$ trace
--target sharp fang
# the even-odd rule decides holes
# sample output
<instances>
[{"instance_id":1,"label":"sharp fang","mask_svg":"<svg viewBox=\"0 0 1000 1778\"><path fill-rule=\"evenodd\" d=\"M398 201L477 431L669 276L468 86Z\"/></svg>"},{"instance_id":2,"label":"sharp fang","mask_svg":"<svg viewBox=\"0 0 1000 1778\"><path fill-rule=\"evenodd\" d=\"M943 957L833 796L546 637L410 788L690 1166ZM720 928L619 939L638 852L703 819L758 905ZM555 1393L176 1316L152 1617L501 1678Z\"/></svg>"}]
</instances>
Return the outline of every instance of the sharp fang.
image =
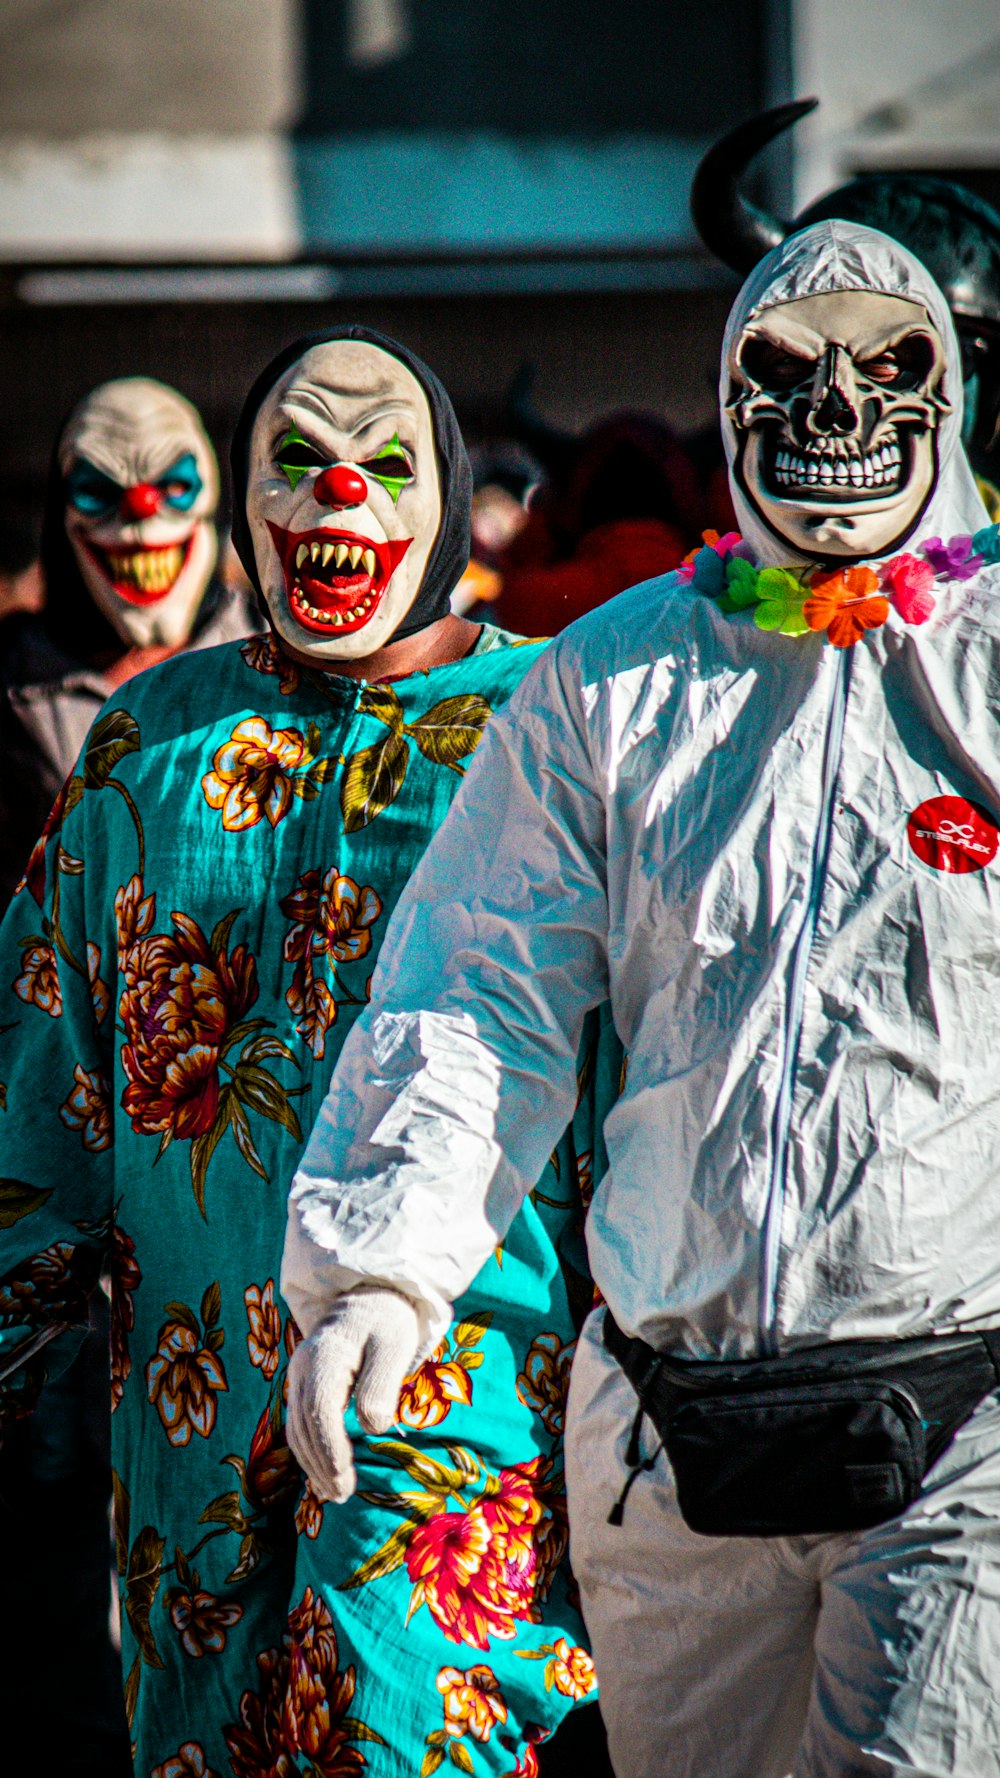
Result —
<instances>
[{"instance_id":1,"label":"sharp fang","mask_svg":"<svg viewBox=\"0 0 1000 1778\"><path fill-rule=\"evenodd\" d=\"M356 569L363 553L362 546L355 545L351 547L349 552L351 569Z\"/></svg>"},{"instance_id":2,"label":"sharp fang","mask_svg":"<svg viewBox=\"0 0 1000 1778\"><path fill-rule=\"evenodd\" d=\"M303 543L299 545L296 552L295 561L296 568L300 568L309 555L309 550L307 545Z\"/></svg>"},{"instance_id":3,"label":"sharp fang","mask_svg":"<svg viewBox=\"0 0 1000 1778\"><path fill-rule=\"evenodd\" d=\"M338 543L335 547L335 566L339 570L349 554L348 546L342 543Z\"/></svg>"},{"instance_id":4,"label":"sharp fang","mask_svg":"<svg viewBox=\"0 0 1000 1778\"><path fill-rule=\"evenodd\" d=\"M318 542L315 541L310 544L310 554L312 562L316 562L318 560L320 552L320 546Z\"/></svg>"},{"instance_id":5,"label":"sharp fang","mask_svg":"<svg viewBox=\"0 0 1000 1778\"><path fill-rule=\"evenodd\" d=\"M321 562L324 569L334 555L334 545L331 543L326 543L322 546L321 557Z\"/></svg>"},{"instance_id":6,"label":"sharp fang","mask_svg":"<svg viewBox=\"0 0 1000 1778\"><path fill-rule=\"evenodd\" d=\"M376 569L376 558L373 549L366 549L363 553L362 560L364 568L370 577L374 577Z\"/></svg>"},{"instance_id":7,"label":"sharp fang","mask_svg":"<svg viewBox=\"0 0 1000 1778\"><path fill-rule=\"evenodd\" d=\"M342 616L340 613L334 612L332 618L334 625L339 627L344 621Z\"/></svg>"}]
</instances>

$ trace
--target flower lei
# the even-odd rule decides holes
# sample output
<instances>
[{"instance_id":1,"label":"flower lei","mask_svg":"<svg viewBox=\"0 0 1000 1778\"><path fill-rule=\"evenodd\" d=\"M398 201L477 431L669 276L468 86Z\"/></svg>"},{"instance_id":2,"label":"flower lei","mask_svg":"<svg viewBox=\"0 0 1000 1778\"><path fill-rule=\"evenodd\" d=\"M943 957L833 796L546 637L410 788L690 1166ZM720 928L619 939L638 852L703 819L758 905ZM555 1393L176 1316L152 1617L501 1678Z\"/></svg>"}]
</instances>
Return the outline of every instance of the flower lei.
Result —
<instances>
[{"instance_id":1,"label":"flower lei","mask_svg":"<svg viewBox=\"0 0 1000 1778\"><path fill-rule=\"evenodd\" d=\"M908 625L925 623L935 608L934 584L937 579L968 579L984 565L1000 563L1000 524L993 524L972 535L959 535L946 542L935 536L918 544L919 555L903 553L879 565L801 571L787 567L758 567L751 547L736 533L703 532L703 546L689 554L678 571L679 578L713 599L729 614L753 607L754 622L762 630L797 636L822 631L835 648L852 647L865 632L886 622L891 604Z\"/></svg>"}]
</instances>

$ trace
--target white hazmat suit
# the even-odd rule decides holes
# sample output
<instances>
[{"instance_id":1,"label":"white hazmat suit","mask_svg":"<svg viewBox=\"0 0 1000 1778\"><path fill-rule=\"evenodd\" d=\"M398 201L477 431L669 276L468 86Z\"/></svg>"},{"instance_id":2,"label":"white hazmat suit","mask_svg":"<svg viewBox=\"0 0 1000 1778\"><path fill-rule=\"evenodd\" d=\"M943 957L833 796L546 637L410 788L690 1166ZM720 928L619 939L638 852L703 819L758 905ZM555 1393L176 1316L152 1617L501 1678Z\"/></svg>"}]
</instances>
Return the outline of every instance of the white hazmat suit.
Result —
<instances>
[{"instance_id":1,"label":"white hazmat suit","mask_svg":"<svg viewBox=\"0 0 1000 1778\"><path fill-rule=\"evenodd\" d=\"M672 575L634 589L577 623L554 643L488 730L456 804L398 905L374 981L371 1005L349 1038L292 1192L282 1288L307 1334L345 1291L373 1283L402 1292L418 1309L424 1351L443 1337L453 1301L496 1245L574 1108L577 1045L585 1012L607 996L629 1057L627 1081L605 1127L609 1164L588 1217L592 1273L620 1328L675 1356L741 1359L829 1342L1000 1324L1000 856L959 871L923 861L910 817L935 797L962 798L993 833L1000 817L1000 565L937 583L931 620L910 626L896 612L847 650L818 635L767 634ZM600 1341L600 1310L587 1325L575 1362L567 1437L572 1553L594 1646L616 1772L633 1778L850 1778L860 1773L1000 1775L1000 1401L987 1397L925 1480L922 1496L899 1519L865 1532L765 1539L697 1537L680 1518L664 1454L631 1490L622 1526L609 1526L637 1398ZM943 297L921 266L887 238L854 225L823 222L790 239L760 264L736 300L725 344L768 307L833 290L869 290L922 303L945 345L949 407L938 435L938 480L911 540L975 532L989 523L961 449L960 356ZM743 534L763 564L796 560L736 490Z\"/></svg>"}]
</instances>

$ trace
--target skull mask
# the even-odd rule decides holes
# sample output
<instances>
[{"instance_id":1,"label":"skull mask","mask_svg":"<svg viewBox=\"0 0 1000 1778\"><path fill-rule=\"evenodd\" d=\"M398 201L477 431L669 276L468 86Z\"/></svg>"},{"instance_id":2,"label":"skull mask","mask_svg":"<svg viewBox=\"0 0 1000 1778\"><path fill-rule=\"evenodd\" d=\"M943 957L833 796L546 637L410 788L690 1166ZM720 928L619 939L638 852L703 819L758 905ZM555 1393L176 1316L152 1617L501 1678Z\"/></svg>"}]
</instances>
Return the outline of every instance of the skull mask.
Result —
<instances>
[{"instance_id":1,"label":"skull mask","mask_svg":"<svg viewBox=\"0 0 1000 1778\"><path fill-rule=\"evenodd\" d=\"M219 492L217 461L196 409L174 390L147 378L126 378L95 388L73 413L60 441L59 460L66 500L66 532L86 586L99 610L126 644L179 646L189 638L216 561L217 537L213 520Z\"/></svg>"},{"instance_id":2,"label":"skull mask","mask_svg":"<svg viewBox=\"0 0 1000 1778\"><path fill-rule=\"evenodd\" d=\"M925 308L916 301L871 290L834 290L783 302L757 312L733 341L728 358L729 395L725 410L736 435L735 477L738 487L772 533L806 558L853 560L884 555L902 544L918 523L938 482L938 428L952 406L944 390L946 359L944 345Z\"/></svg>"},{"instance_id":3,"label":"skull mask","mask_svg":"<svg viewBox=\"0 0 1000 1778\"><path fill-rule=\"evenodd\" d=\"M337 338L311 346L276 383L256 414L249 440L246 509L260 583L272 623L282 640L294 650L322 660L362 659L392 640L415 604L441 523L442 503L433 418L427 393L409 366L379 345L360 338Z\"/></svg>"}]
</instances>

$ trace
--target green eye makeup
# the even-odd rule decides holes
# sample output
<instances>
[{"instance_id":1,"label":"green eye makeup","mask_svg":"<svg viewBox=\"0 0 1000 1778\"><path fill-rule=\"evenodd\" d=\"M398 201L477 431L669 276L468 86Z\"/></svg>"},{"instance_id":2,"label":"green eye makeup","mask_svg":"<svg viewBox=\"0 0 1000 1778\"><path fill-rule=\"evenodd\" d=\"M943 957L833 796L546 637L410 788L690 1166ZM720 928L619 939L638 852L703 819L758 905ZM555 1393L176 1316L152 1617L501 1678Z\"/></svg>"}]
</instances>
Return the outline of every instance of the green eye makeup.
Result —
<instances>
[{"instance_id":1,"label":"green eye makeup","mask_svg":"<svg viewBox=\"0 0 1000 1778\"><path fill-rule=\"evenodd\" d=\"M380 448L372 458L360 464L360 468L386 488L395 505L404 486L413 480L413 470L408 456L398 437L398 433L394 433L393 438Z\"/></svg>"},{"instance_id":2,"label":"green eye makeup","mask_svg":"<svg viewBox=\"0 0 1000 1778\"><path fill-rule=\"evenodd\" d=\"M369 459L359 464L360 468L387 490L395 505L403 488L414 479L410 460L396 432L393 437ZM293 490L309 470L328 467L328 459L299 432L293 425L281 439L275 449L275 460Z\"/></svg>"},{"instance_id":3,"label":"green eye makeup","mask_svg":"<svg viewBox=\"0 0 1000 1778\"><path fill-rule=\"evenodd\" d=\"M294 490L302 477L311 469L326 466L326 459L310 444L293 425L285 434L275 449L275 460Z\"/></svg>"}]
</instances>

